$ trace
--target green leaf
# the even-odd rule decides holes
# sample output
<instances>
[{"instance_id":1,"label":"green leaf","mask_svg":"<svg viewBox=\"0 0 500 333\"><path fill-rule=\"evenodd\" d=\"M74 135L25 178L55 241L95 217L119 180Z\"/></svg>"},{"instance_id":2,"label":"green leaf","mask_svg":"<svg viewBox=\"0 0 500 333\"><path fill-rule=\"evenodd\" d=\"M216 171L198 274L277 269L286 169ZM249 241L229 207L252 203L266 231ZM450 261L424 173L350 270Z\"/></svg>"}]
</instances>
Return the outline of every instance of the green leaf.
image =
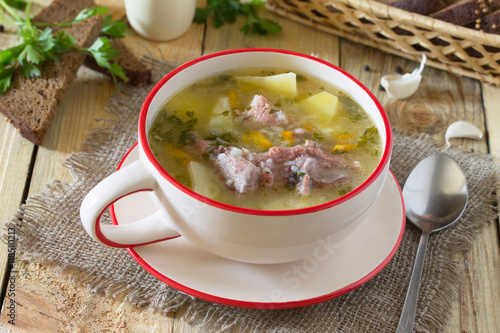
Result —
<instances>
[{"instance_id":1,"label":"green leaf","mask_svg":"<svg viewBox=\"0 0 500 333\"><path fill-rule=\"evenodd\" d=\"M261 18L258 14L256 9L264 3L260 1L250 1L252 2L246 3L242 6L242 11L248 16L245 23L241 30L243 33L247 34L250 32L256 33L261 35L265 35L269 33L279 33L281 30L281 26L275 22L268 19Z\"/></svg>"},{"instance_id":2,"label":"green leaf","mask_svg":"<svg viewBox=\"0 0 500 333\"><path fill-rule=\"evenodd\" d=\"M13 73L13 68L11 67L7 68L3 68L0 72L0 94L5 92L10 86Z\"/></svg>"},{"instance_id":3,"label":"green leaf","mask_svg":"<svg viewBox=\"0 0 500 333\"><path fill-rule=\"evenodd\" d=\"M264 35L270 33L278 33L282 30L281 26L277 23L268 19L260 19L258 22L253 25L253 32L256 32Z\"/></svg>"},{"instance_id":4,"label":"green leaf","mask_svg":"<svg viewBox=\"0 0 500 333\"><path fill-rule=\"evenodd\" d=\"M87 49L94 57L97 63L101 66L107 63L111 59L120 55L120 53L113 48L111 44L109 39L102 37L96 40L91 47Z\"/></svg>"},{"instance_id":5,"label":"green leaf","mask_svg":"<svg viewBox=\"0 0 500 333\"><path fill-rule=\"evenodd\" d=\"M194 23L201 24L205 23L207 19L211 13L212 12L212 8L207 7L205 8L196 8L195 15L193 21Z\"/></svg>"},{"instance_id":6,"label":"green leaf","mask_svg":"<svg viewBox=\"0 0 500 333\"><path fill-rule=\"evenodd\" d=\"M41 74L40 69L36 66L28 62L20 62L22 71L24 77L37 77L41 76Z\"/></svg>"},{"instance_id":7,"label":"green leaf","mask_svg":"<svg viewBox=\"0 0 500 333\"><path fill-rule=\"evenodd\" d=\"M120 53L111 46L110 40L104 37L99 37L94 43L87 51L93 56L99 66L107 69L111 72L113 79L116 84L116 80L115 76L119 77L126 82L128 79L122 67L115 63L110 63L111 59L120 55Z\"/></svg>"},{"instance_id":8,"label":"green leaf","mask_svg":"<svg viewBox=\"0 0 500 333\"><path fill-rule=\"evenodd\" d=\"M75 18L71 23L71 24L75 24L96 15L103 15L107 12L107 7L95 7L93 8L86 8L81 11Z\"/></svg>"},{"instance_id":9,"label":"green leaf","mask_svg":"<svg viewBox=\"0 0 500 333\"><path fill-rule=\"evenodd\" d=\"M48 51L52 49L53 48L55 44L54 42L54 38L52 34L52 29L48 28L46 28L38 37L38 43L40 46L41 51Z\"/></svg>"},{"instance_id":10,"label":"green leaf","mask_svg":"<svg viewBox=\"0 0 500 333\"><path fill-rule=\"evenodd\" d=\"M379 135L378 129L374 126L369 128L368 128L364 131L363 135L361 135L356 145L360 148L367 148L370 143L376 143L380 140Z\"/></svg>"},{"instance_id":11,"label":"green leaf","mask_svg":"<svg viewBox=\"0 0 500 333\"><path fill-rule=\"evenodd\" d=\"M28 44L28 46L27 44L21 53L20 52L19 59L17 60L21 61L25 60L29 62L34 64L38 64L44 60L45 60L45 57L30 44Z\"/></svg>"},{"instance_id":12,"label":"green leaf","mask_svg":"<svg viewBox=\"0 0 500 333\"><path fill-rule=\"evenodd\" d=\"M18 10L23 10L25 9L27 4L25 1L19 0L5 0L5 3L10 6Z\"/></svg>"},{"instance_id":13,"label":"green leaf","mask_svg":"<svg viewBox=\"0 0 500 333\"><path fill-rule=\"evenodd\" d=\"M77 40L63 30L59 30L61 31L58 31L53 40L54 44L52 51L55 53L60 53L68 51L75 47L75 44Z\"/></svg>"},{"instance_id":14,"label":"green leaf","mask_svg":"<svg viewBox=\"0 0 500 333\"><path fill-rule=\"evenodd\" d=\"M239 0L208 0L206 8L197 8L193 22L200 24L206 22L210 14L213 12L212 20L215 27L218 28L227 23L234 23L239 15L243 15L247 17L245 23L240 30L245 34L247 34L251 32L260 34L277 33L281 31L281 26L275 22L267 19L260 18L257 13L257 8L265 3L265 1L255 0L243 3Z\"/></svg>"},{"instance_id":15,"label":"green leaf","mask_svg":"<svg viewBox=\"0 0 500 333\"><path fill-rule=\"evenodd\" d=\"M316 140L321 141L324 139L324 135L320 132L315 132L314 131L313 136Z\"/></svg>"},{"instance_id":16,"label":"green leaf","mask_svg":"<svg viewBox=\"0 0 500 333\"><path fill-rule=\"evenodd\" d=\"M25 46L25 44L24 43L17 46L9 48L0 52L0 65L11 65L18 61L17 60L17 59L20 53L21 53Z\"/></svg>"},{"instance_id":17,"label":"green leaf","mask_svg":"<svg viewBox=\"0 0 500 333\"><path fill-rule=\"evenodd\" d=\"M108 36L114 37L121 38L125 37L125 34L131 34L129 33L131 32L127 31L127 26L125 22L117 20L116 21L112 21L112 17L111 15L107 15L104 19L104 26L102 30L102 33Z\"/></svg>"}]
</instances>

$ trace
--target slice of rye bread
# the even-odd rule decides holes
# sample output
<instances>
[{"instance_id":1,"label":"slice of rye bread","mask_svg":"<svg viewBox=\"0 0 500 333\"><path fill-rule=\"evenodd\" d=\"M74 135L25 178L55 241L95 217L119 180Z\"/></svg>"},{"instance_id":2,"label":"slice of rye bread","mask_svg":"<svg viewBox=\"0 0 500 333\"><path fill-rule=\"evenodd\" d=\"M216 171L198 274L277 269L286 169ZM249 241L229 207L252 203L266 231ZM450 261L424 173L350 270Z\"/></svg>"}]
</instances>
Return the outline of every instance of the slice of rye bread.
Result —
<instances>
[{"instance_id":1,"label":"slice of rye bread","mask_svg":"<svg viewBox=\"0 0 500 333\"><path fill-rule=\"evenodd\" d=\"M454 0L423 0L425 1L419 0L400 0L387 3L390 6L402 9L410 12L419 14L424 15L428 15L444 8L450 4Z\"/></svg>"},{"instance_id":2,"label":"slice of rye bread","mask_svg":"<svg viewBox=\"0 0 500 333\"><path fill-rule=\"evenodd\" d=\"M115 58L111 62L116 62L123 68L128 79L127 84L134 86L143 86L152 83L152 70L146 67L144 63L139 60L123 43L121 38L110 38L111 44L121 55ZM99 66L93 57L87 56L84 63L87 67L111 77L111 74L108 69ZM118 82L124 81L117 77Z\"/></svg>"},{"instance_id":3,"label":"slice of rye bread","mask_svg":"<svg viewBox=\"0 0 500 333\"><path fill-rule=\"evenodd\" d=\"M117 63L123 68L128 79L127 84L135 86L143 86L152 82L152 71L142 62L125 46L120 38L115 38L111 37L110 40L113 47L122 54L112 61ZM55 0L35 17L32 21L42 23L70 21L74 19L80 11L86 8L92 8L96 6L93 0ZM84 62L85 66L111 77L111 73L107 69L100 67L92 56L87 55ZM58 31L55 26L52 31Z\"/></svg>"},{"instance_id":4,"label":"slice of rye bread","mask_svg":"<svg viewBox=\"0 0 500 333\"><path fill-rule=\"evenodd\" d=\"M21 135L37 145L41 145L45 135L69 87L76 77L78 69L84 62L85 54L78 50L71 50L57 55L59 60L46 63L40 66L41 77L33 78L25 78L20 70L16 69L13 76L11 86L6 92L0 95L0 109L19 131ZM103 26L103 19L101 15L92 17L65 30L77 40L76 45L85 48L90 47L97 38Z\"/></svg>"},{"instance_id":5,"label":"slice of rye bread","mask_svg":"<svg viewBox=\"0 0 500 333\"><path fill-rule=\"evenodd\" d=\"M430 15L430 17L451 23L456 25L467 26L474 23L479 19L491 13L500 6L500 0L460 0L455 3L437 12Z\"/></svg>"}]
</instances>

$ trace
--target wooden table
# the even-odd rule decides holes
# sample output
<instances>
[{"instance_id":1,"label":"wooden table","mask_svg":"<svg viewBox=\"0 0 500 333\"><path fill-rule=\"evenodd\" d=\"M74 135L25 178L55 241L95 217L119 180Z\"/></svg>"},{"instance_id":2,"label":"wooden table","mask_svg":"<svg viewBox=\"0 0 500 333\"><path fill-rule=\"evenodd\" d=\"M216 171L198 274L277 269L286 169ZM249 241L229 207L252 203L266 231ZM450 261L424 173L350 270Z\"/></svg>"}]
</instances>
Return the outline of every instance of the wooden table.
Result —
<instances>
[{"instance_id":1,"label":"wooden table","mask_svg":"<svg viewBox=\"0 0 500 333\"><path fill-rule=\"evenodd\" d=\"M144 53L160 59L176 59L182 61L204 54L222 50L251 47L268 47L286 49L319 56L343 68L361 80L379 99L388 113L392 124L411 133L429 133L438 143L443 143L447 126L457 120L465 120L478 126L486 135L482 141L456 139L452 145L485 153L500 155L500 88L482 84L472 79L457 77L443 71L427 68L416 98L401 100L389 99L384 91L378 90L381 75L394 72L396 66L401 66L405 72L413 71L417 64L313 29L263 11L262 15L279 22L284 29L280 34L268 36L244 35L238 30L243 21L217 29L211 25L195 25L182 37L171 42L154 43L133 35L126 37L125 42L140 58ZM22 138L7 121L0 121L0 225L9 220L27 197L41 192L46 184L55 178L72 183L71 175L62 164L69 154L79 151L90 130L101 125L95 118L109 118L104 106L114 89L112 82L104 76L82 67L50 128L43 145L39 147ZM16 332L102 331L125 332L199 332L197 328L189 326L178 319L178 313L165 316L139 310L122 301L97 296L86 289L61 278L51 265L34 263L28 267L27 274L16 279L16 301L18 305L15 326L10 325L5 313L0 314L0 328ZM470 252L456 254L455 260L459 262L462 272L458 298L453 304L452 313L445 332L500 332L500 265L499 226L497 221L488 225L476 239ZM98 0L98 5L107 5L116 18L125 14L122 0ZM0 48L16 42L12 33L2 33L0 37ZM0 265L4 270L7 260L7 247L2 243L0 247ZM34 8L46 5L50 0L37 0Z\"/></svg>"}]
</instances>

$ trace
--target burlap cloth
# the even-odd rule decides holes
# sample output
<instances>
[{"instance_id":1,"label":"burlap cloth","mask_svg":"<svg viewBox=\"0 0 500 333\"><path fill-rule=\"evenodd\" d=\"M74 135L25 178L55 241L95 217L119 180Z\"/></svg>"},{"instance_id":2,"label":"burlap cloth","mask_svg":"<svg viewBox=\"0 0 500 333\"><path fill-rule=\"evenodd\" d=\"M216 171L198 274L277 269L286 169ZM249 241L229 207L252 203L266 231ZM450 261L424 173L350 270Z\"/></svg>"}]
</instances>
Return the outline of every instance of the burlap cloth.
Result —
<instances>
[{"instance_id":1,"label":"burlap cloth","mask_svg":"<svg viewBox=\"0 0 500 333\"><path fill-rule=\"evenodd\" d=\"M118 249L97 245L84 231L79 218L79 209L83 198L94 185L114 171L122 157L137 140L137 123L140 107L150 87L137 88L123 87L108 101L107 109L115 117L108 128L93 130L81 152L72 154L65 163L76 179L74 185L53 180L42 194L29 198L6 228L16 228L17 242L17 260L50 261L66 272L71 272L74 281L85 285L96 293L112 297L123 296L125 300L139 307L165 313L183 309L183 320L209 331L223 331L230 328L252 332L394 332L397 326L413 265L420 234L418 230L408 223L400 247L394 257L380 273L361 287L338 298L308 307L285 310L261 310L243 309L210 303L179 292L153 277L134 261L125 249ZM499 166L492 156L456 150L446 151L460 163L467 177L470 197L467 208L460 222L431 236L423 274L416 319L416 332L438 332L442 330L450 313L450 300L458 291L459 271L456 264L449 257L457 251L467 251L482 226L495 220L497 214L494 209L495 189L500 175ZM415 165L425 157L441 150L425 137L407 136L395 130L391 167L402 188L408 175ZM146 59L153 68L157 80L174 66L151 59Z\"/></svg>"}]
</instances>

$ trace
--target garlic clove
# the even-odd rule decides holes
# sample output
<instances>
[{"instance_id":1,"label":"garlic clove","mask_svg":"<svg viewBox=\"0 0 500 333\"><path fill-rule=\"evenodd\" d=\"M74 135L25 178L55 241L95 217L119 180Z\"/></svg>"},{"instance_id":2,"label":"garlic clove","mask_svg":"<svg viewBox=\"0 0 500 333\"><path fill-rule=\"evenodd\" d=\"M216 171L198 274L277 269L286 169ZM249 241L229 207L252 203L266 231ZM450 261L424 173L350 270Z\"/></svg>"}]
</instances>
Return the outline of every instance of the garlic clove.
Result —
<instances>
[{"instance_id":1,"label":"garlic clove","mask_svg":"<svg viewBox=\"0 0 500 333\"><path fill-rule=\"evenodd\" d=\"M449 125L446 132L445 137L448 149L451 145L449 141L452 138L467 138L479 140L483 137L483 132L479 128L472 124L465 121L457 121Z\"/></svg>"},{"instance_id":2,"label":"garlic clove","mask_svg":"<svg viewBox=\"0 0 500 333\"><path fill-rule=\"evenodd\" d=\"M403 75L386 75L381 78L381 84L384 88L390 98L403 99L407 98L414 94L418 88L422 78L421 74L424 68L425 63L427 59L424 53L419 67L415 69L412 73L407 73Z\"/></svg>"}]
</instances>

